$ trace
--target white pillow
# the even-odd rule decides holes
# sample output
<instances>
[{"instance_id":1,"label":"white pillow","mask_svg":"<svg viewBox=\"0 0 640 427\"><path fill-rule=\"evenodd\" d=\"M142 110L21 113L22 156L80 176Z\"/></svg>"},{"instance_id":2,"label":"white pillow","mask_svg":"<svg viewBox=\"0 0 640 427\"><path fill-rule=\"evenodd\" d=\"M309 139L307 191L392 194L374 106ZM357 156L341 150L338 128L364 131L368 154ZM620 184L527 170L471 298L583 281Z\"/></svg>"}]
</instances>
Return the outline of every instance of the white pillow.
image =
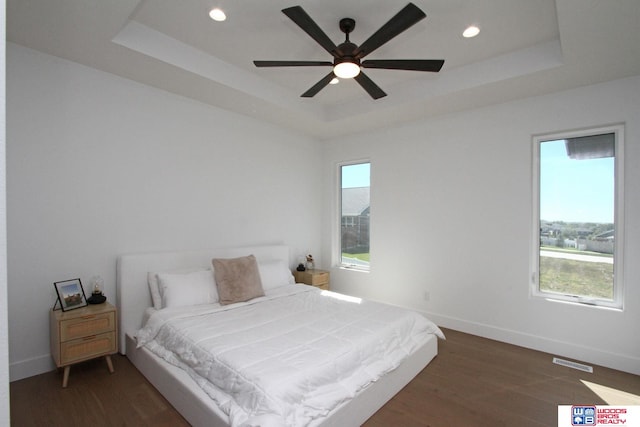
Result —
<instances>
[{"instance_id":1,"label":"white pillow","mask_svg":"<svg viewBox=\"0 0 640 427\"><path fill-rule=\"evenodd\" d=\"M264 261L258 263L258 267L263 289L265 290L273 289L288 284L292 284L296 282L287 264L283 261Z\"/></svg>"},{"instance_id":2,"label":"white pillow","mask_svg":"<svg viewBox=\"0 0 640 427\"><path fill-rule=\"evenodd\" d=\"M218 295L212 270L202 270L189 273L161 273L157 274L158 288L161 296L162 304L162 308L186 306L218 302Z\"/></svg>"},{"instance_id":3,"label":"white pillow","mask_svg":"<svg viewBox=\"0 0 640 427\"><path fill-rule=\"evenodd\" d=\"M207 267L192 267L188 268L173 269L160 272L148 272L147 280L152 300L153 306L157 311L163 308L161 291L158 282L158 274L185 274L202 271L208 271Z\"/></svg>"},{"instance_id":4,"label":"white pillow","mask_svg":"<svg viewBox=\"0 0 640 427\"><path fill-rule=\"evenodd\" d=\"M147 279L152 301L153 306L156 310L160 310L162 307L162 300L159 289L157 274L156 272L148 272L148 277Z\"/></svg>"}]
</instances>

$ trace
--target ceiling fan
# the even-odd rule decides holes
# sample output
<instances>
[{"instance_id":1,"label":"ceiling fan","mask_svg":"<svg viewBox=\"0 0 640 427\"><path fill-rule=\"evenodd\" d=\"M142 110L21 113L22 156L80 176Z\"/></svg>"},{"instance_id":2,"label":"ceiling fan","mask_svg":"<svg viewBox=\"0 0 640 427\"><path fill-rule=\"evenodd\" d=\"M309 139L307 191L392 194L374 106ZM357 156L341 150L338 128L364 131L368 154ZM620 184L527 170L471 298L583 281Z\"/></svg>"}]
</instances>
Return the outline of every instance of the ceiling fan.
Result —
<instances>
[{"instance_id":1,"label":"ceiling fan","mask_svg":"<svg viewBox=\"0 0 640 427\"><path fill-rule=\"evenodd\" d=\"M425 13L413 3L409 3L369 38L359 46L350 42L349 35L355 27L355 20L350 18L344 18L339 21L339 27L346 35L346 41L336 46L300 5L283 9L282 12L287 16L327 51L333 57L333 61L253 61L256 67L287 67L310 66L332 66L333 70L300 96L305 97L312 97L331 82L335 78L353 78L374 99L378 99L387 95L384 91L362 72L361 68L387 69L438 72L444 64L444 60L386 59L379 59L361 60L366 56L390 40L426 17Z\"/></svg>"}]
</instances>

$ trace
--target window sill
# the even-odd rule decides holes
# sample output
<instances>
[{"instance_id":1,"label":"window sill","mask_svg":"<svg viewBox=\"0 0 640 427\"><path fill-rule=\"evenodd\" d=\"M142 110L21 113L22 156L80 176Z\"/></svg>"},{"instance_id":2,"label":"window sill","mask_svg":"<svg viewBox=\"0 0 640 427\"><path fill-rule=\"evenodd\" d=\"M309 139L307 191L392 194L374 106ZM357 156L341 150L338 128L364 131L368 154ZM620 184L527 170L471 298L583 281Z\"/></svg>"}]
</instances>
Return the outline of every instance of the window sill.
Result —
<instances>
[{"instance_id":1,"label":"window sill","mask_svg":"<svg viewBox=\"0 0 640 427\"><path fill-rule=\"evenodd\" d=\"M371 269L367 268L363 268L356 265L339 265L335 267L337 268L346 271L352 271L365 273L369 273Z\"/></svg>"},{"instance_id":2,"label":"window sill","mask_svg":"<svg viewBox=\"0 0 640 427\"><path fill-rule=\"evenodd\" d=\"M623 308L613 305L607 305L597 301L588 299L576 298L575 300L556 297L545 294L534 294L533 297L536 298L543 299L549 302L556 303L571 305L581 307L591 308L619 312L624 312Z\"/></svg>"}]
</instances>

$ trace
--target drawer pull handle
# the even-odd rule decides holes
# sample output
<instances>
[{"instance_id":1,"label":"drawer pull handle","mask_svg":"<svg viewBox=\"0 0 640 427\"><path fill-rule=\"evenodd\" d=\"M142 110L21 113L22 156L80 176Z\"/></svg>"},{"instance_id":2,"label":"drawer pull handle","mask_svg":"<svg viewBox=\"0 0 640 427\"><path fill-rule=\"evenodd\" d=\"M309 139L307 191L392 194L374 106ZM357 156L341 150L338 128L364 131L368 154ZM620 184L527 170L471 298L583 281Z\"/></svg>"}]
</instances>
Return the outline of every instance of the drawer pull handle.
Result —
<instances>
[{"instance_id":1,"label":"drawer pull handle","mask_svg":"<svg viewBox=\"0 0 640 427\"><path fill-rule=\"evenodd\" d=\"M88 340L92 340L96 338L96 335L92 335L92 336L83 337L83 340L88 341Z\"/></svg>"},{"instance_id":2,"label":"drawer pull handle","mask_svg":"<svg viewBox=\"0 0 640 427\"><path fill-rule=\"evenodd\" d=\"M82 319L91 319L95 318L95 315L85 315L87 316L83 316Z\"/></svg>"}]
</instances>

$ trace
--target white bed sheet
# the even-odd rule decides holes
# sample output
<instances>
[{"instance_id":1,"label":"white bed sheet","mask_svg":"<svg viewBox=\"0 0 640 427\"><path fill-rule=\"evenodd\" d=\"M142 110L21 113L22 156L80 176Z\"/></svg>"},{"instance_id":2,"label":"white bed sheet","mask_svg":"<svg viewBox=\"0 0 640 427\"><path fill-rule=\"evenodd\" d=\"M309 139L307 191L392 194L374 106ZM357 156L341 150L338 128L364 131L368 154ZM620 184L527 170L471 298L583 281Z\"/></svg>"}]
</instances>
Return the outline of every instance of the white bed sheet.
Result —
<instances>
[{"instance_id":1,"label":"white bed sheet","mask_svg":"<svg viewBox=\"0 0 640 427\"><path fill-rule=\"evenodd\" d=\"M222 307L216 304L182 309L164 309L151 315L147 324L138 334L139 343L169 362L186 370L229 416L231 425L317 425L334 409L355 396L361 390L393 369L435 335L444 337L437 326L417 313L387 305L354 299L344 302L336 294L301 285L287 285L251 302ZM186 336L173 334L178 329L193 329ZM204 317L214 319L210 326L205 327ZM232 341L222 339L232 335ZM213 349L215 356L208 355Z\"/></svg>"}]
</instances>

